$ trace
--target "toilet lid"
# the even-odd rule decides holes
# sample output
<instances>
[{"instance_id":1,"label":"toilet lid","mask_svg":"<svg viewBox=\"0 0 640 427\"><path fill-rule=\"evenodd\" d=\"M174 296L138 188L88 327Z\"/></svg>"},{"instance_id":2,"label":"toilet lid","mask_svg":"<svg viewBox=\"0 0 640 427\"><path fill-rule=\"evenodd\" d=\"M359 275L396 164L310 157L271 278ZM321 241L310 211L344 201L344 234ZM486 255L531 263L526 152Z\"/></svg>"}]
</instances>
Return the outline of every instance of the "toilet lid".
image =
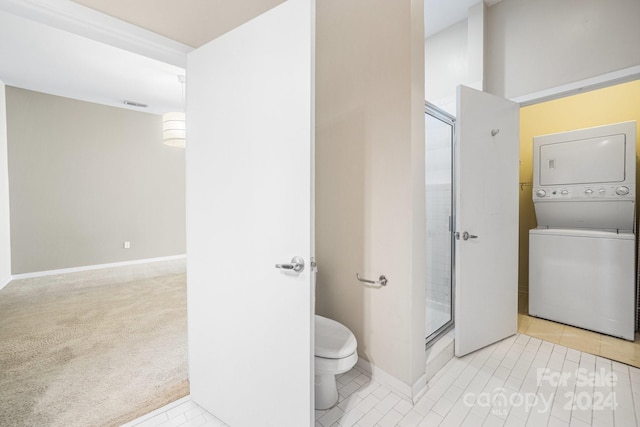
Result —
<instances>
[{"instance_id":1,"label":"toilet lid","mask_svg":"<svg viewBox=\"0 0 640 427\"><path fill-rule=\"evenodd\" d=\"M355 352L357 347L357 342L355 337L351 331L346 327L338 322L315 314L315 356L332 359L337 359L349 356Z\"/></svg>"}]
</instances>

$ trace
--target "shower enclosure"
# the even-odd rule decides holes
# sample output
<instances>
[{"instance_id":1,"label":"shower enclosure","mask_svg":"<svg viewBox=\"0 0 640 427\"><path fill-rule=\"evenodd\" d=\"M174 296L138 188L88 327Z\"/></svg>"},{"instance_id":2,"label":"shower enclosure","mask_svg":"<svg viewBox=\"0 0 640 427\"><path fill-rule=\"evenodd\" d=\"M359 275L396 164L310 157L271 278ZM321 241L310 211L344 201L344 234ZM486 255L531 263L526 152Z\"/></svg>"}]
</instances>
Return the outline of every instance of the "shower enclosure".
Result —
<instances>
[{"instance_id":1,"label":"shower enclosure","mask_svg":"<svg viewBox=\"0 0 640 427\"><path fill-rule=\"evenodd\" d=\"M425 106L425 163L426 223L427 270L426 287L426 339L427 345L443 333L449 330L453 324L453 252L455 247L451 230L454 213L453 151L455 118L426 101Z\"/></svg>"}]
</instances>

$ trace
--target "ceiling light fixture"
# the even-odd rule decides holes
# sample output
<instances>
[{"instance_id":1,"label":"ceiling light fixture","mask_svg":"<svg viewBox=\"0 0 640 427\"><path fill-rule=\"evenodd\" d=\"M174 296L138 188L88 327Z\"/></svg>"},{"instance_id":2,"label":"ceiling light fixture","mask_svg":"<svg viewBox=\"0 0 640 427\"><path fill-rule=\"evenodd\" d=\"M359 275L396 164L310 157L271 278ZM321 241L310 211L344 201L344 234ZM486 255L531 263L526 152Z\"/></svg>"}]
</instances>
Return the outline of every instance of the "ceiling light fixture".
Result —
<instances>
[{"instance_id":1,"label":"ceiling light fixture","mask_svg":"<svg viewBox=\"0 0 640 427\"><path fill-rule=\"evenodd\" d=\"M182 91L182 107L183 111L177 112L170 112L163 114L163 141L165 145L184 148L186 144L186 132L184 106L184 93L185 75L178 75L178 79L181 85Z\"/></svg>"}]
</instances>

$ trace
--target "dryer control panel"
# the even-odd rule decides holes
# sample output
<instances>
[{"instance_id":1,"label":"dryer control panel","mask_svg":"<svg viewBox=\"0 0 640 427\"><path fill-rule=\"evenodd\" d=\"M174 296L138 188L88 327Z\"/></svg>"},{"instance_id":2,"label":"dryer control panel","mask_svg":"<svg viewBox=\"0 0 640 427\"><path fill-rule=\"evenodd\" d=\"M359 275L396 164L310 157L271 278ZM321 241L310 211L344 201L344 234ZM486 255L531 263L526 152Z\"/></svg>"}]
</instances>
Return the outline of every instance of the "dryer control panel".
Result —
<instances>
[{"instance_id":1,"label":"dryer control panel","mask_svg":"<svg viewBox=\"0 0 640 427\"><path fill-rule=\"evenodd\" d=\"M533 195L534 201L539 200L601 200L605 199L624 200L635 200L635 189L630 185L588 185L586 186L571 186L551 187L539 188L535 190Z\"/></svg>"}]
</instances>

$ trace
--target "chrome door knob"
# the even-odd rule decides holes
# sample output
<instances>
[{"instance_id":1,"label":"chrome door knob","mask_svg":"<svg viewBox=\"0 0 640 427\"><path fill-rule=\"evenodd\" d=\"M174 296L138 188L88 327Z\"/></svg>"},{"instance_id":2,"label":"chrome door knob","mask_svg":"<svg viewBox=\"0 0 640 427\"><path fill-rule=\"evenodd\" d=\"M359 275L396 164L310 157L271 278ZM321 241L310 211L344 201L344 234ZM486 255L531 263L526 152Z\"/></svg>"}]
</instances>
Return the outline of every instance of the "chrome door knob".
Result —
<instances>
[{"instance_id":1,"label":"chrome door knob","mask_svg":"<svg viewBox=\"0 0 640 427\"><path fill-rule=\"evenodd\" d=\"M469 233L465 231L462 235L463 240L465 240L465 241L470 239L474 239L478 237L479 236L469 234Z\"/></svg>"},{"instance_id":2,"label":"chrome door knob","mask_svg":"<svg viewBox=\"0 0 640 427\"><path fill-rule=\"evenodd\" d=\"M455 236L457 240L461 240L460 239L461 236L463 240L475 239L479 237L476 235L472 235L466 231L462 233L462 235L458 232L455 233Z\"/></svg>"},{"instance_id":3,"label":"chrome door knob","mask_svg":"<svg viewBox=\"0 0 640 427\"><path fill-rule=\"evenodd\" d=\"M304 269L305 265L304 260L302 257L298 256L294 256L291 261L291 263L283 264L276 264L275 267L279 269L290 270L297 272L302 272Z\"/></svg>"}]
</instances>

